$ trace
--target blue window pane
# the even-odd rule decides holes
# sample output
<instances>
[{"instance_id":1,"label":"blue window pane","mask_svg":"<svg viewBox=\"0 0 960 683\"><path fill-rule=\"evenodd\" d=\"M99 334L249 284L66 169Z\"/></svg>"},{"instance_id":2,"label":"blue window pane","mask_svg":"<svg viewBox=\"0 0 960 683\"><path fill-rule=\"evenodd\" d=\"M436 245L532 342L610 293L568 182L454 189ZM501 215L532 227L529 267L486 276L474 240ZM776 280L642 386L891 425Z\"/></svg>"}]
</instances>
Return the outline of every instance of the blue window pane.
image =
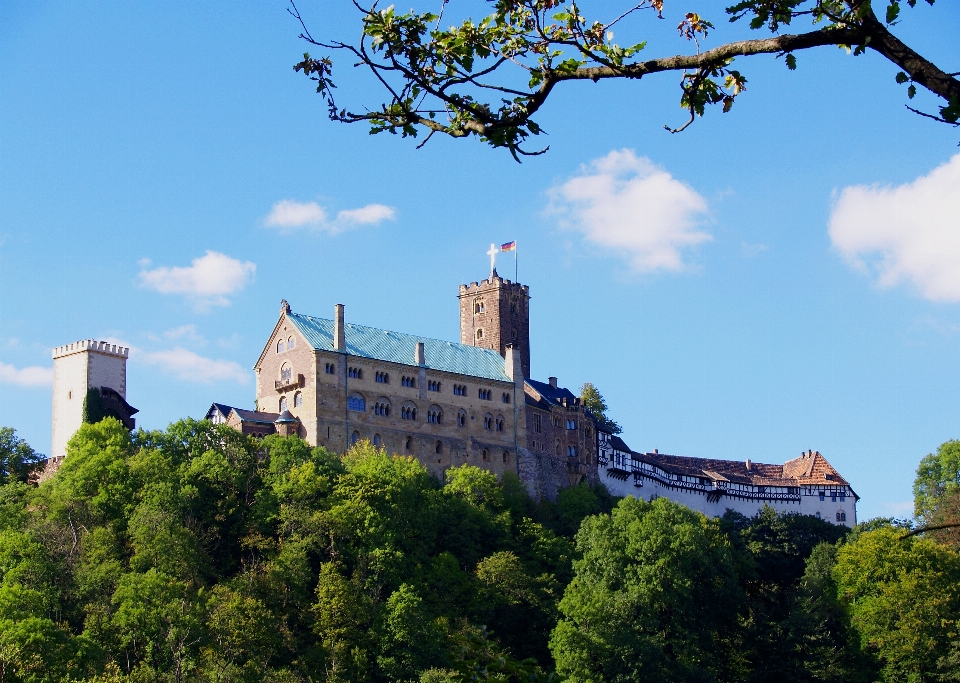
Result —
<instances>
[{"instance_id":1,"label":"blue window pane","mask_svg":"<svg viewBox=\"0 0 960 683\"><path fill-rule=\"evenodd\" d=\"M354 411L361 412L365 412L365 400L361 397L350 397L348 400L348 409Z\"/></svg>"}]
</instances>

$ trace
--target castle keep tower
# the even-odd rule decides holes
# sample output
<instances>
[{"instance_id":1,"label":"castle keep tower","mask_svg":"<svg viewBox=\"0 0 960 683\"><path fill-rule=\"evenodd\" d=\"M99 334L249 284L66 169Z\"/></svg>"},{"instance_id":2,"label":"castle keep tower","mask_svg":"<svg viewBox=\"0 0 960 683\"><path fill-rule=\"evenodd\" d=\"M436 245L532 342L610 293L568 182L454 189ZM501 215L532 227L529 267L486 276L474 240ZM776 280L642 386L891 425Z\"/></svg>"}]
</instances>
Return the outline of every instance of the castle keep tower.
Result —
<instances>
[{"instance_id":1,"label":"castle keep tower","mask_svg":"<svg viewBox=\"0 0 960 683\"><path fill-rule=\"evenodd\" d=\"M519 352L523 377L530 378L529 309L529 287L501 278L494 267L488 279L459 287L461 344L496 350L504 358L510 345Z\"/></svg>"},{"instance_id":2,"label":"castle keep tower","mask_svg":"<svg viewBox=\"0 0 960 683\"><path fill-rule=\"evenodd\" d=\"M138 411L126 403L126 362L129 355L129 348L95 340L82 340L53 349L54 371L51 458L62 458L66 453L67 442L82 424L84 400L89 389L99 389L104 412L117 417L129 428L133 429L134 421L130 416Z\"/></svg>"}]
</instances>

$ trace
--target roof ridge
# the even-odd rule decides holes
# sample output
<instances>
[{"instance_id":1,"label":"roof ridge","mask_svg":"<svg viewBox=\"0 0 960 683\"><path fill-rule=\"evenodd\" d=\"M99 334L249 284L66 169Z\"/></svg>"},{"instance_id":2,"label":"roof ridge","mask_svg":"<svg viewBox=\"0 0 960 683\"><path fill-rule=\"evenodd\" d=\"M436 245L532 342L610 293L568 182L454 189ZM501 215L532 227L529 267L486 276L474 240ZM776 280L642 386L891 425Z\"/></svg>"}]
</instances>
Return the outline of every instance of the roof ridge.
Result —
<instances>
[{"instance_id":1,"label":"roof ridge","mask_svg":"<svg viewBox=\"0 0 960 683\"><path fill-rule=\"evenodd\" d=\"M432 337L393 330L356 323L346 322L343 324L348 327L361 328L367 331L401 335L423 341L429 341L441 344L448 344L496 355L499 358L503 358L495 350L443 339L439 339ZM287 317L300 317L332 324L336 321L331 319L299 313L292 313Z\"/></svg>"}]
</instances>

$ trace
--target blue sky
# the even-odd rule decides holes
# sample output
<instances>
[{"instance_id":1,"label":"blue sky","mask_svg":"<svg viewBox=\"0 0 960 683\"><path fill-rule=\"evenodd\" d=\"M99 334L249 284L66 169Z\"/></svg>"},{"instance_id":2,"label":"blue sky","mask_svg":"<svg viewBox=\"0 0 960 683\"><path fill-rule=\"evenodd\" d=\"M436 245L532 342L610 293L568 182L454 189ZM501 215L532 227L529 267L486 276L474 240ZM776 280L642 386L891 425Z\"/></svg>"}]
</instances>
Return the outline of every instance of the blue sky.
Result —
<instances>
[{"instance_id":1,"label":"blue sky","mask_svg":"<svg viewBox=\"0 0 960 683\"><path fill-rule=\"evenodd\" d=\"M212 401L252 407L254 363L286 297L297 312L329 317L339 302L352 322L457 340L457 285L486 276L489 243L517 239L520 280L532 287L532 375L555 375L568 387L597 383L633 449L779 463L810 447L824 453L861 494L860 517L909 514L913 472L920 458L960 432L956 386L960 369L960 131L910 115L894 67L875 55L855 58L835 49L799 54L795 73L770 57L739 61L748 87L729 115L714 111L678 136L662 129L684 121L675 74L628 83L577 84L558 90L540 117L551 152L520 164L476 142L436 139L419 151L413 142L327 121L322 100L292 67L306 49L283 3L79 3L3 2L0 8L0 419L44 453L50 448L50 348L82 338L118 339L132 346L128 396L143 427L159 428L183 416L201 416ZM905 12L897 34L947 70L960 70L960 48L951 31L960 21L960 6L942 3ZM354 36L358 24L347 3L301 3L313 28L343 37ZM667 19L639 21L636 36L651 38L651 54L686 51L673 29L681 11L668 4ZM378 104L383 97L342 58L335 62L344 102ZM720 27L707 46L741 33L724 25L721 2L694 7ZM921 93L915 102L933 110L934 100Z\"/></svg>"}]
</instances>

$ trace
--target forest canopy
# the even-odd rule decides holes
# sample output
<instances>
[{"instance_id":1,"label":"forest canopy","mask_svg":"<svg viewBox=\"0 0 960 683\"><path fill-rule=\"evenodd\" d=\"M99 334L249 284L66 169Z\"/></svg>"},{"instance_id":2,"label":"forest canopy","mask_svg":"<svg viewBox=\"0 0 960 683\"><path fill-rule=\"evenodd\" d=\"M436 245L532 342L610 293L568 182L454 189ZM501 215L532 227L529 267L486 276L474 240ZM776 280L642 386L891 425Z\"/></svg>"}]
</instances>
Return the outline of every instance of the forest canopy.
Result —
<instances>
[{"instance_id":1,"label":"forest canopy","mask_svg":"<svg viewBox=\"0 0 960 683\"><path fill-rule=\"evenodd\" d=\"M79 429L57 474L37 486L12 478L0 487L0 681L330 681L767 681L951 681L960 677L960 561L955 550L882 519L851 530L811 517L764 509L753 519L731 512L715 520L666 500L612 499L603 488L565 488L555 502L534 502L515 475L496 476L470 465L450 469L440 482L413 458L393 456L362 442L341 457L292 437L271 436L260 441L206 421L183 420L162 431L129 431L110 417Z\"/></svg>"}]
</instances>

